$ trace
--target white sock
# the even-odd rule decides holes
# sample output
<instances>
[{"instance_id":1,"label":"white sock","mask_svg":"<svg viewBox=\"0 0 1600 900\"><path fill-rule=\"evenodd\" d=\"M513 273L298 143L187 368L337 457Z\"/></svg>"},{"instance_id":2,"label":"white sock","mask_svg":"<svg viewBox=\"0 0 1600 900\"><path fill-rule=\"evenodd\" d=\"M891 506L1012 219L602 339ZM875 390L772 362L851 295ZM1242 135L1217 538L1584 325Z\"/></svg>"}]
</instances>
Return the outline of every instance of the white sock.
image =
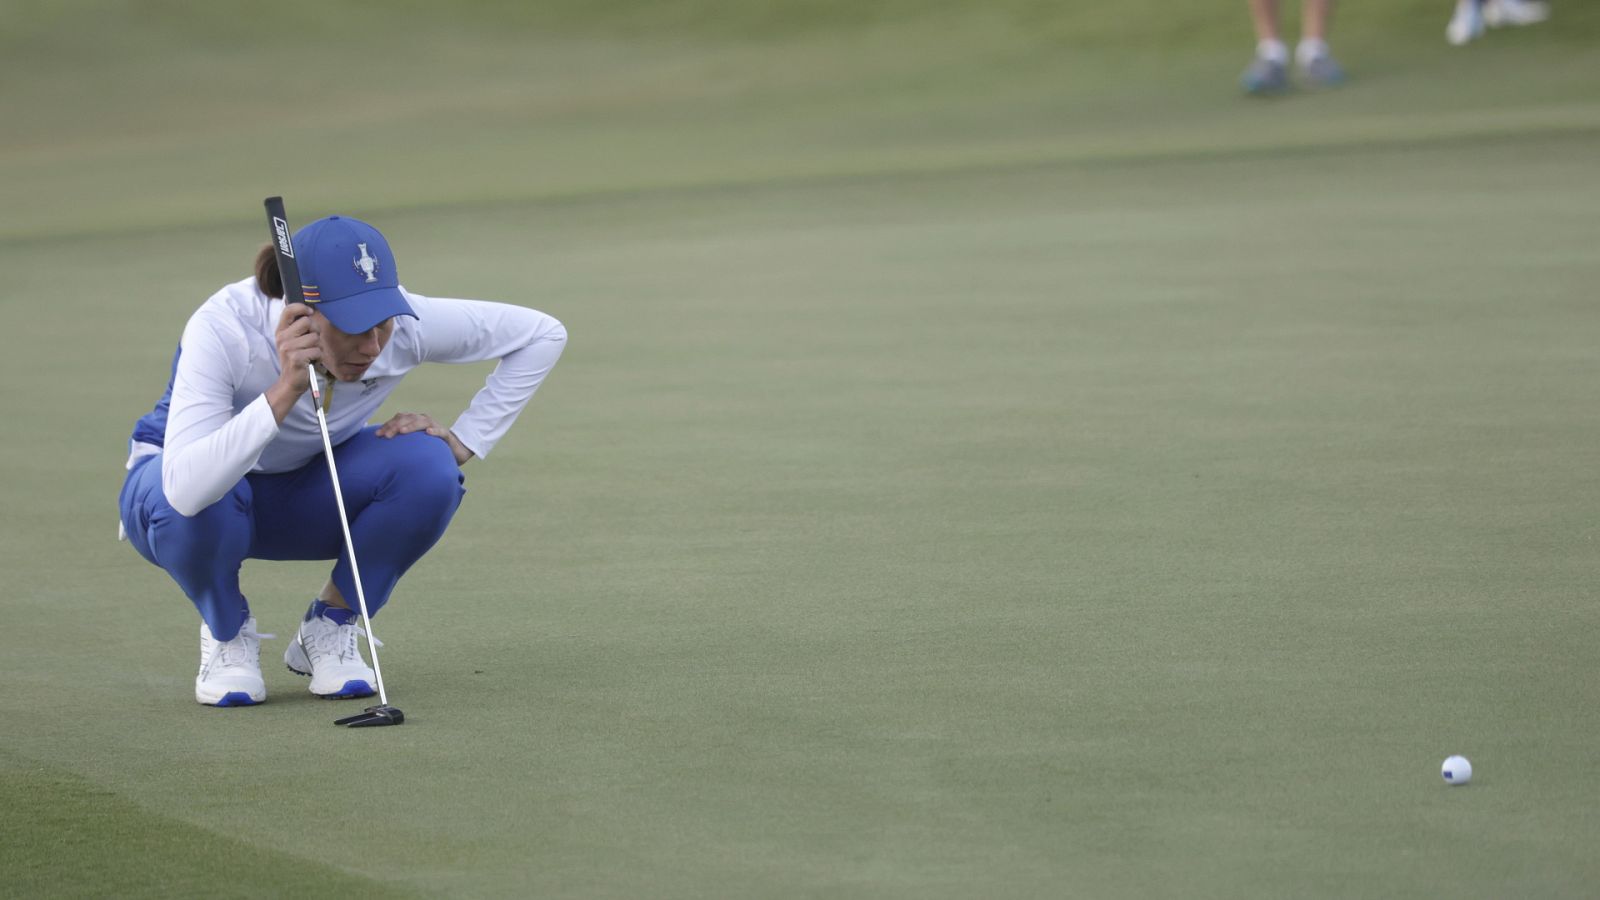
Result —
<instances>
[{"instance_id":1,"label":"white sock","mask_svg":"<svg viewBox=\"0 0 1600 900\"><path fill-rule=\"evenodd\" d=\"M1256 52L1258 58L1271 62L1282 64L1287 64L1289 57L1287 45L1282 41L1273 39L1258 41Z\"/></svg>"},{"instance_id":2,"label":"white sock","mask_svg":"<svg viewBox=\"0 0 1600 900\"><path fill-rule=\"evenodd\" d=\"M1308 38L1300 41L1296 49L1296 60L1301 66L1305 66L1312 61L1329 55L1330 49L1325 40Z\"/></svg>"}]
</instances>

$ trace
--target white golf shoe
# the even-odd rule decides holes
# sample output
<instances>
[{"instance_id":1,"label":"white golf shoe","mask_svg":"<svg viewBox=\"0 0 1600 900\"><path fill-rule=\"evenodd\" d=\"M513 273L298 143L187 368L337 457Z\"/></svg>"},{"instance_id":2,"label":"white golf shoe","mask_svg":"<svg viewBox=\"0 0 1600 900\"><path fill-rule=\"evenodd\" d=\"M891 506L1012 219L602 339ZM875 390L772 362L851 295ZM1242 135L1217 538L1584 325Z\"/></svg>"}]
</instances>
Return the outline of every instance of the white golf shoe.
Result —
<instances>
[{"instance_id":1,"label":"white golf shoe","mask_svg":"<svg viewBox=\"0 0 1600 900\"><path fill-rule=\"evenodd\" d=\"M200 628L201 658L195 685L196 700L201 704L223 707L254 705L266 700L266 691L259 661L260 639L274 636L257 633L255 617L250 617L243 624L238 634L230 641L218 641L203 621Z\"/></svg>"},{"instance_id":2,"label":"white golf shoe","mask_svg":"<svg viewBox=\"0 0 1600 900\"><path fill-rule=\"evenodd\" d=\"M366 633L353 622L341 625L321 615L316 615L301 622L297 635L287 647L284 658L286 666L296 674L311 676L310 692L323 698L340 699L373 696L376 679L373 669L367 666L360 652L358 638Z\"/></svg>"},{"instance_id":3,"label":"white golf shoe","mask_svg":"<svg viewBox=\"0 0 1600 900\"><path fill-rule=\"evenodd\" d=\"M1548 3L1541 0L1485 0L1483 11L1484 22L1490 27L1522 26L1540 23L1549 18L1550 12Z\"/></svg>"},{"instance_id":4,"label":"white golf shoe","mask_svg":"<svg viewBox=\"0 0 1600 900\"><path fill-rule=\"evenodd\" d=\"M1482 11L1477 0L1458 0L1452 17L1447 25L1446 34L1448 43L1457 46L1464 45L1482 36L1485 24Z\"/></svg>"}]
</instances>

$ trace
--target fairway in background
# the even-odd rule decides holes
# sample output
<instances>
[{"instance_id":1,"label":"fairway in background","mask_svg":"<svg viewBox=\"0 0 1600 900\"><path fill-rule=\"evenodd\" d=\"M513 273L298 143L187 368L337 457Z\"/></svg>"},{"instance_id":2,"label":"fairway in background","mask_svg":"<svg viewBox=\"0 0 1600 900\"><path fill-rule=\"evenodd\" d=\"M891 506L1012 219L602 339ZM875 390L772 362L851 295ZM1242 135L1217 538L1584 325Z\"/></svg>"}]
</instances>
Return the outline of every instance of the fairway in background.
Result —
<instances>
[{"instance_id":1,"label":"fairway in background","mask_svg":"<svg viewBox=\"0 0 1600 900\"><path fill-rule=\"evenodd\" d=\"M1597 430L1591 416L1599 105L1593 11L1563 4L1550 28L1498 33L1464 52L1444 47L1437 3L1345 9L1335 42L1356 79L1348 90L1259 105L1232 93L1250 43L1242 8L1152 15L1153 4L1028 4L475 4L445 19L423 6L291 5L303 39L279 48L250 7L213 19L161 4L92 17L84 5L25 4L9 22L0 97L26 126L0 137L0 209L0 259L18 315L0 364L20 448L9 462L0 663L1 868L41 891L167 896L270 886L301 896L1574 896L1598 880L1595 763ZM259 198L282 191L301 218L349 211L385 229L411 289L528 303L564 319L573 337L561 365L491 460L470 463L462 513L382 615L385 676L408 725L351 734L263 646L269 703L249 710L204 710L191 701L196 617L166 577L112 538L126 432L159 394L178 332L200 299L244 273L260 241ZM325 565L254 563L242 575L264 630L285 634L325 575ZM395 407L453 417L485 369L434 367L408 378ZM1438 762L1452 752L1474 760L1471 786L1443 786ZM136 111L127 98L153 86L166 100ZM285 136L249 126L290 112Z\"/></svg>"},{"instance_id":2,"label":"fairway in background","mask_svg":"<svg viewBox=\"0 0 1600 900\"><path fill-rule=\"evenodd\" d=\"M286 9L226 0L196 10L160 3L131 6L55 0L23 3L0 23L0 102L10 124L0 138L0 237L16 240L200 224L230 226L240 205L280 192L311 213L351 207L366 212L559 199L610 193L1010 165L1238 153L1598 129L1592 73L1600 66L1600 6L1565 3L1548 27L1508 30L1465 50L1445 46L1438 2L1411 0L1345 12L1334 41L1353 78L1347 90L1262 105L1237 96L1236 77L1254 44L1244 11L1213 4L1174 9L1171 3L993 2L800 3L783 0L724 0L454 4L297 3ZM293 42L265 41L287 20L295 22Z\"/></svg>"}]
</instances>

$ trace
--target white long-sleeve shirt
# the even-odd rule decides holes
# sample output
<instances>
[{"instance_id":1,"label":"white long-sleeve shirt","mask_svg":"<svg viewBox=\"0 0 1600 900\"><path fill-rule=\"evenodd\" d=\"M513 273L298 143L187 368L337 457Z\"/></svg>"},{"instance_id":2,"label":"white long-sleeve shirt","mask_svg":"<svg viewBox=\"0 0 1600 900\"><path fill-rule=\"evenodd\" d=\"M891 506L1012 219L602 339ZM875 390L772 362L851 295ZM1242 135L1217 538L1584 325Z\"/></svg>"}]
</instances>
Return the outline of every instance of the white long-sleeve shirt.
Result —
<instances>
[{"instance_id":1,"label":"white long-sleeve shirt","mask_svg":"<svg viewBox=\"0 0 1600 900\"><path fill-rule=\"evenodd\" d=\"M274 337L285 301L264 296L253 277L224 287L194 313L183 332L166 406L164 441L158 445L151 434L162 407L142 421L130 448L129 469L140 457L162 452L162 483L168 502L179 513L190 517L223 497L248 473L275 473L295 470L323 452L311 392L302 395L280 425L263 394L281 375ZM378 410L406 373L424 362L461 363L500 361L450 430L475 456L486 457L524 408L565 349L566 331L558 320L535 310L508 304L421 296L402 289L418 318L396 317L393 335L359 382L323 382L323 392L333 392L326 412L331 439L335 446L354 436Z\"/></svg>"}]
</instances>

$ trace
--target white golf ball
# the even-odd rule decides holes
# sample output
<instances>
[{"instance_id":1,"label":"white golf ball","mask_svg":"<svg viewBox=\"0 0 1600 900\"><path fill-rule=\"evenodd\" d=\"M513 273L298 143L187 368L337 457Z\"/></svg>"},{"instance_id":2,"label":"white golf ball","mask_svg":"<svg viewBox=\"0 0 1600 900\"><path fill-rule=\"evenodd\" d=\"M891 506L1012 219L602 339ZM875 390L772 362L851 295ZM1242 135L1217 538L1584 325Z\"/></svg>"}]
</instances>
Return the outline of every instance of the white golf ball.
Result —
<instances>
[{"instance_id":1,"label":"white golf ball","mask_svg":"<svg viewBox=\"0 0 1600 900\"><path fill-rule=\"evenodd\" d=\"M1462 756L1452 755L1443 762L1441 773L1445 782L1454 785L1462 785L1470 782L1472 775L1472 766L1469 760Z\"/></svg>"}]
</instances>

